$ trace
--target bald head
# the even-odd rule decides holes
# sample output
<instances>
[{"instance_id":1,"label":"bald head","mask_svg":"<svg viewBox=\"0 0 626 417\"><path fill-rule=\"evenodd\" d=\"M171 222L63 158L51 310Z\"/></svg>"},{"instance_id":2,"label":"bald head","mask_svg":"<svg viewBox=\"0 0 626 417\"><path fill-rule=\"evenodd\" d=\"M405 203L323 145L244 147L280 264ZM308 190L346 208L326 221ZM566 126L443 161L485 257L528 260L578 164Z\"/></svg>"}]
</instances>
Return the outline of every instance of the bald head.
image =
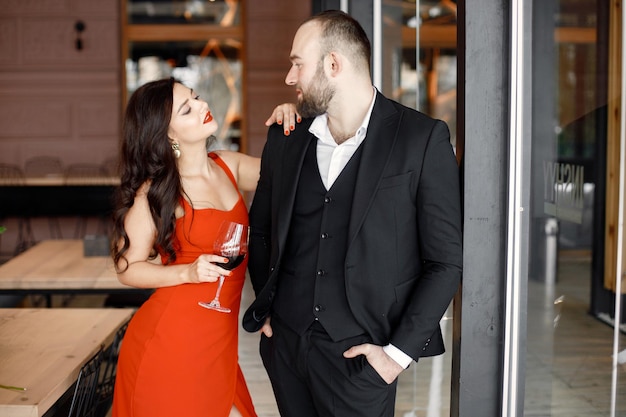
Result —
<instances>
[{"instance_id":1,"label":"bald head","mask_svg":"<svg viewBox=\"0 0 626 417\"><path fill-rule=\"evenodd\" d=\"M360 72L365 72L369 75L370 70L371 48L370 43L365 32L359 23L353 18L344 12L336 10L328 10L313 16L303 23L302 28L309 26L316 29L319 35L318 40L320 51L320 58L331 52L336 51L347 57L352 62L354 69Z\"/></svg>"}]
</instances>

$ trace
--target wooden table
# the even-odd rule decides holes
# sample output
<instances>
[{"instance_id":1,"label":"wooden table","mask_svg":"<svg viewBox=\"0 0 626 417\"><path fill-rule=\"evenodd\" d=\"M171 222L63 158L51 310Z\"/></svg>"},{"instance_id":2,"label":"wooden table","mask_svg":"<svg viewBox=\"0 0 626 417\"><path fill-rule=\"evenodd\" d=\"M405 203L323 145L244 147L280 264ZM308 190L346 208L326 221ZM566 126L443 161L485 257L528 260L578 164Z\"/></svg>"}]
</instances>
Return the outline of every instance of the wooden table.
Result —
<instances>
[{"instance_id":1,"label":"wooden table","mask_svg":"<svg viewBox=\"0 0 626 417\"><path fill-rule=\"evenodd\" d=\"M110 256L96 256L84 257L83 252L83 240L71 240L46 240L39 243L0 266L0 294L47 294L60 293L107 294L125 292L136 293L147 291L121 284L118 280Z\"/></svg>"},{"instance_id":2,"label":"wooden table","mask_svg":"<svg viewBox=\"0 0 626 417\"><path fill-rule=\"evenodd\" d=\"M51 309L40 309L18 308L16 309L0 309L0 384L22 387L26 387L27 391L17 391L0 389L0 417L30 417L43 416L72 386L77 379L80 368L97 352L101 345L107 347L112 343L116 332L132 315L134 309L75 309L71 308Z\"/></svg>"}]
</instances>

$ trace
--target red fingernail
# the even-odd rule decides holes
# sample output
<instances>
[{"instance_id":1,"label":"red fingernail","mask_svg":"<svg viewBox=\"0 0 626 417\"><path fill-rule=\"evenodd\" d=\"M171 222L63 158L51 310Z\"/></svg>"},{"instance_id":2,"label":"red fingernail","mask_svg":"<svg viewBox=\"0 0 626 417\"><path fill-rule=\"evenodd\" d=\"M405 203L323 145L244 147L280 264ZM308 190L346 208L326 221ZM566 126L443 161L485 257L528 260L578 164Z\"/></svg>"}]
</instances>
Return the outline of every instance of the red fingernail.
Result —
<instances>
[{"instance_id":1,"label":"red fingernail","mask_svg":"<svg viewBox=\"0 0 626 417\"><path fill-rule=\"evenodd\" d=\"M301 118L299 116L297 119L298 124L299 123L301 122Z\"/></svg>"},{"instance_id":2,"label":"red fingernail","mask_svg":"<svg viewBox=\"0 0 626 417\"><path fill-rule=\"evenodd\" d=\"M278 125L282 125L282 121L280 120L276 122Z\"/></svg>"},{"instance_id":3,"label":"red fingernail","mask_svg":"<svg viewBox=\"0 0 626 417\"><path fill-rule=\"evenodd\" d=\"M290 128L290 130L294 130L295 128L295 126L291 125Z\"/></svg>"},{"instance_id":4,"label":"red fingernail","mask_svg":"<svg viewBox=\"0 0 626 417\"><path fill-rule=\"evenodd\" d=\"M290 131L289 130L285 130L284 133L284 134L288 136L290 133Z\"/></svg>"}]
</instances>

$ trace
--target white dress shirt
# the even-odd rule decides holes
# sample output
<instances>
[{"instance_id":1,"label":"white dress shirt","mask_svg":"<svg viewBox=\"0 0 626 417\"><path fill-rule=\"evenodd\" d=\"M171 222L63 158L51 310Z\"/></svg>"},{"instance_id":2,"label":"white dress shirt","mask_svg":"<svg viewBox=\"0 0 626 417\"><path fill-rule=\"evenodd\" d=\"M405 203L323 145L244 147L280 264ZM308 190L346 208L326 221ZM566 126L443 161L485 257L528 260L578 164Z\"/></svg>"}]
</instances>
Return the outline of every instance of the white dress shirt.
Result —
<instances>
[{"instance_id":1,"label":"white dress shirt","mask_svg":"<svg viewBox=\"0 0 626 417\"><path fill-rule=\"evenodd\" d=\"M308 130L318 138L316 151L319 171L322 181L327 191L331 188L334 182L340 174L365 138L371 112L371 107L363 122L357 131L355 135L340 144L336 143L331 133L327 123L327 115L325 114L316 117Z\"/></svg>"},{"instance_id":2,"label":"white dress shirt","mask_svg":"<svg viewBox=\"0 0 626 417\"><path fill-rule=\"evenodd\" d=\"M319 171L322 181L327 190L330 190L335 181L347 164L365 138L376 96L376 90L374 89L373 99L367 112L360 126L357 130L355 135L340 144L336 143L329 129L327 114L323 114L316 117L309 128L309 132L318 138L316 151ZM413 359L392 344L383 347L383 351L401 366L406 369Z\"/></svg>"}]
</instances>

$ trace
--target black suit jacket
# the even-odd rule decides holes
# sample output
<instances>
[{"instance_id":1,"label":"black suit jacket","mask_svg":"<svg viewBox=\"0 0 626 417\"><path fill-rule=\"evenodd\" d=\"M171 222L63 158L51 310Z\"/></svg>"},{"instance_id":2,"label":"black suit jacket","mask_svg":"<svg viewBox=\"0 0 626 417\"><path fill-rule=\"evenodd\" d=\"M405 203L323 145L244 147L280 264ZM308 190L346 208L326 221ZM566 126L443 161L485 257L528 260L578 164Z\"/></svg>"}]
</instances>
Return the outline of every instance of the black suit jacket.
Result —
<instances>
[{"instance_id":1,"label":"black suit jacket","mask_svg":"<svg viewBox=\"0 0 626 417\"><path fill-rule=\"evenodd\" d=\"M443 347L439 322L459 286L462 267L462 225L458 166L449 139L449 132L446 124L377 94L366 137L362 145L362 155L355 186L344 269L347 298L351 310L358 322L379 346L391 343L416 360L420 357L442 353ZM307 145L313 138L308 129L313 119L301 122L289 138L284 137L280 126L271 126L262 157L261 174L250 212L250 255L248 267L257 298L244 314L243 325L247 331L258 331L270 312L291 218L298 179Z\"/></svg>"}]
</instances>

